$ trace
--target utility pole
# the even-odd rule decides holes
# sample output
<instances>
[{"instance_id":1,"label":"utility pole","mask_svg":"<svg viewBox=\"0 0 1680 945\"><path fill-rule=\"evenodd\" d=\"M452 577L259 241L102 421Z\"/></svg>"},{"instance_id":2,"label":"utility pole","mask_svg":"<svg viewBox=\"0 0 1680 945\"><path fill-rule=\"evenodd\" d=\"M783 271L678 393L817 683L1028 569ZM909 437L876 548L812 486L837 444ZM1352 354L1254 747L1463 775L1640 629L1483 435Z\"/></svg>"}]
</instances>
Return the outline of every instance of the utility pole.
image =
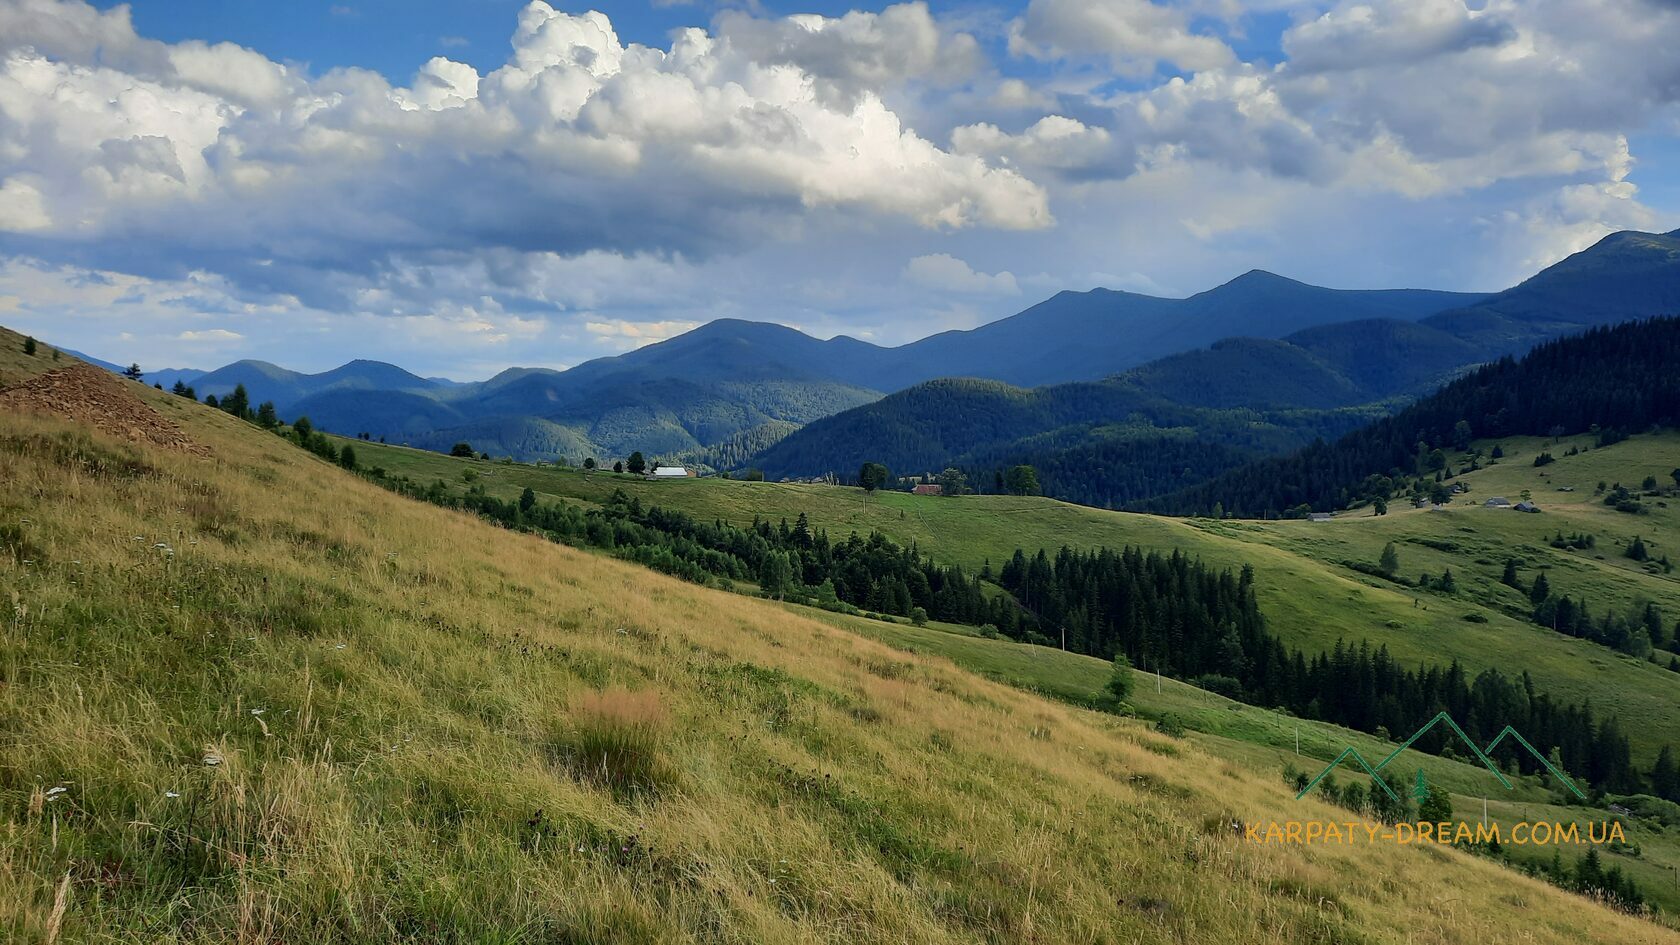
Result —
<instances>
[{"instance_id":1,"label":"utility pole","mask_svg":"<svg viewBox=\"0 0 1680 945\"><path fill-rule=\"evenodd\" d=\"M1060 627L1061 647L1065 652L1067 648L1066 641L1066 631L1065 626Z\"/></svg>"}]
</instances>

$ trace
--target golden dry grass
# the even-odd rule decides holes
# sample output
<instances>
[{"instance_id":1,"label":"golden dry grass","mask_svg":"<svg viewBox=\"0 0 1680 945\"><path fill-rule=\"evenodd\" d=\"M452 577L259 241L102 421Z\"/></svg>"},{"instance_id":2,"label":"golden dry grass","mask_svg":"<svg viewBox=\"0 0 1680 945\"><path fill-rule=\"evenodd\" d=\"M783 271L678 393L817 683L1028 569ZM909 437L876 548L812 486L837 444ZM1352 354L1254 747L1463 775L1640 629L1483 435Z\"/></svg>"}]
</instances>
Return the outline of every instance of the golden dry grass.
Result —
<instances>
[{"instance_id":1,"label":"golden dry grass","mask_svg":"<svg viewBox=\"0 0 1680 945\"><path fill-rule=\"evenodd\" d=\"M151 392L146 397L213 450L209 459L131 447L44 419L0 415L0 524L12 526L0 555L7 614L0 636L0 939L78 942L1123 942L1620 943L1676 941L1675 934L1456 851L1381 847L1268 847L1245 844L1230 823L1346 813L1291 797L1274 771L1250 771L1125 721L1050 702L743 597L712 591L398 498L222 414ZM568 764L567 745L587 728L638 729L658 771L657 791L619 791Z\"/></svg>"}]
</instances>

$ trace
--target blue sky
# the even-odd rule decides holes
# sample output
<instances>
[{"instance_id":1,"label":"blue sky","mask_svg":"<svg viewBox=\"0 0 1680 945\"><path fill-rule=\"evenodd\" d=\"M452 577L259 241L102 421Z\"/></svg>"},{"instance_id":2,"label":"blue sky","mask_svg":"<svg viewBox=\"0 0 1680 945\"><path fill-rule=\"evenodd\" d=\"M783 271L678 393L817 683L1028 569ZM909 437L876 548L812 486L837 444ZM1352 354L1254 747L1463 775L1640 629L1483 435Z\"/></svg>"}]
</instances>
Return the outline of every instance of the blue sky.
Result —
<instances>
[{"instance_id":1,"label":"blue sky","mask_svg":"<svg viewBox=\"0 0 1680 945\"><path fill-rule=\"evenodd\" d=\"M665 338L716 317L754 318L892 344L1005 316L1063 289L1109 287L1184 296L1258 267L1325 285L1499 289L1615 230L1680 228L1679 7L1656 0L1027 0L1010 3L613 3L598 8L516 0L347 0L332 2L0 0L0 322L115 361L206 367L249 356L316 371L356 356L391 360L423 373L479 378L509 365L565 366Z\"/></svg>"}]
</instances>

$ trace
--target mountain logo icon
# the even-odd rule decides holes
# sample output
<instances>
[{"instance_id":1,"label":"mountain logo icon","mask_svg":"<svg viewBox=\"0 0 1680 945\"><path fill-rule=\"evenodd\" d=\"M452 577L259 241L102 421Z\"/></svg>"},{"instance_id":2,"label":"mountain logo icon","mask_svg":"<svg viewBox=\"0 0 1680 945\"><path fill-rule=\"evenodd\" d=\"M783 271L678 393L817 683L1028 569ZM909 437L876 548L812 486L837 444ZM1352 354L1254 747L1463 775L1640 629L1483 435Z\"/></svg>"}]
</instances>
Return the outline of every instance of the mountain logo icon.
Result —
<instances>
[{"instance_id":1,"label":"mountain logo icon","mask_svg":"<svg viewBox=\"0 0 1680 945\"><path fill-rule=\"evenodd\" d=\"M1443 722L1470 751L1479 762L1508 790L1515 787L1489 756L1508 738L1513 739L1573 794L1583 801L1588 797L1574 782L1512 727L1508 725L1485 747L1478 747L1446 711L1441 711L1374 766L1369 764L1354 747L1348 746L1297 794L1297 799L1303 797L1344 762L1351 759L1371 777L1374 786L1379 787L1394 801L1399 802L1400 798L1379 773L1415 742ZM1429 788L1424 773L1419 769L1412 794L1420 801L1428 795Z\"/></svg>"}]
</instances>

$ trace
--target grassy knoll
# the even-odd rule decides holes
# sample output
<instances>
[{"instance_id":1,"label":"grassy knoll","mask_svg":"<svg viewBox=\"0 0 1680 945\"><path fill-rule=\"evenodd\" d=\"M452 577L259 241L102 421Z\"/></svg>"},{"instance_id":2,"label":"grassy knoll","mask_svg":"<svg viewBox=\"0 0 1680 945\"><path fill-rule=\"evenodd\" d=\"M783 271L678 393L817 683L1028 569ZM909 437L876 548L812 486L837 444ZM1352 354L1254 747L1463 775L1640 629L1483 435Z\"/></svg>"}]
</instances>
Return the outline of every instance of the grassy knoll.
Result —
<instances>
[{"instance_id":1,"label":"grassy knoll","mask_svg":"<svg viewBox=\"0 0 1680 945\"><path fill-rule=\"evenodd\" d=\"M701 588L391 495L231 417L148 390L142 396L211 450L209 458L133 446L54 421L0 414L0 576L12 609L0 628L0 937L9 941L284 942L1459 942L1671 942L1675 934L1457 851L1393 847L1249 846L1229 822L1343 814L1315 801L1295 802L1279 778L1125 721L1048 700L764 602Z\"/></svg>"},{"instance_id":2,"label":"grassy knoll","mask_svg":"<svg viewBox=\"0 0 1680 945\"><path fill-rule=\"evenodd\" d=\"M1614 712L1627 721L1636 759L1647 764L1662 742L1680 742L1680 673L1539 627L1526 620L1522 594L1497 583L1507 556L1522 555L1525 582L1544 567L1556 590L1596 601L1595 612L1645 598L1659 602L1671 620L1680 619L1680 572L1656 575L1619 557L1619 543L1639 533L1658 555L1669 548L1680 566L1680 508L1651 507L1648 515L1632 516L1606 509L1591 494L1599 478L1630 483L1680 465L1680 435L1646 435L1568 458L1557 448L1557 463L1534 471L1532 445L1512 440L1501 464L1459 477L1473 488L1444 514L1400 508L1383 517L1356 513L1328 523L1190 520L1098 510L1035 497L974 496L947 498L881 492L867 499L856 488L700 479L656 483L628 475L466 460L380 444L356 444L361 461L424 481L442 479L463 488L467 469L491 492L511 497L528 487L540 495L587 503L603 501L615 488L702 517L747 524L756 515L774 520L806 514L812 523L836 533L876 529L902 543L914 542L937 559L973 568L1000 563L1015 549L1136 545L1161 549L1177 547L1224 567L1256 566L1260 605L1285 643L1320 652L1339 640L1370 639L1409 663L1459 659L1473 672L1492 667L1511 673L1527 669L1546 692ZM1360 573L1349 562L1376 563L1386 541L1398 543L1404 576L1453 570L1461 589L1453 596L1422 591ZM1547 510L1538 516L1470 507L1505 490L1515 502L1526 476L1540 482L1579 479L1584 486L1573 493L1533 493ZM1593 555L1552 550L1542 539L1558 531L1596 530L1602 543ZM1417 542L1453 543L1449 551Z\"/></svg>"}]
</instances>

